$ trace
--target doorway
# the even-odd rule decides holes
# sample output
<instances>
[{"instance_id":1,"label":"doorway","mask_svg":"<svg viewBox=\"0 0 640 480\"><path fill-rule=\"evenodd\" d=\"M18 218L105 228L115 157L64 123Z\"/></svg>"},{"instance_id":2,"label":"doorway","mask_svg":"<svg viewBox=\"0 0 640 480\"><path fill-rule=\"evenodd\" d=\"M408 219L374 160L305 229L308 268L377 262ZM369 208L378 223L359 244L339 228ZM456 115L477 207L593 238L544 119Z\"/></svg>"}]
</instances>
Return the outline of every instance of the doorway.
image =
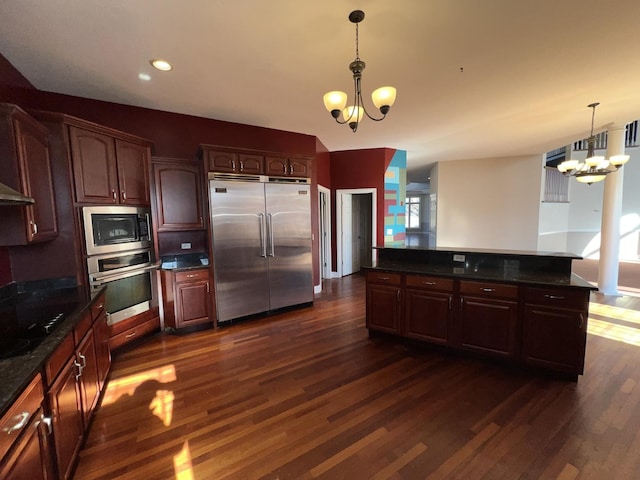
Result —
<instances>
[{"instance_id":1,"label":"doorway","mask_svg":"<svg viewBox=\"0 0 640 480\"><path fill-rule=\"evenodd\" d=\"M318 185L319 203L319 234L320 238L319 253L319 270L321 279L329 279L332 277L331 270L331 197L329 188Z\"/></svg>"},{"instance_id":2,"label":"doorway","mask_svg":"<svg viewBox=\"0 0 640 480\"><path fill-rule=\"evenodd\" d=\"M339 276L349 275L359 271L362 266L371 265L375 257L374 247L376 235L376 189L341 189L336 191L336 206L337 270Z\"/></svg>"}]
</instances>

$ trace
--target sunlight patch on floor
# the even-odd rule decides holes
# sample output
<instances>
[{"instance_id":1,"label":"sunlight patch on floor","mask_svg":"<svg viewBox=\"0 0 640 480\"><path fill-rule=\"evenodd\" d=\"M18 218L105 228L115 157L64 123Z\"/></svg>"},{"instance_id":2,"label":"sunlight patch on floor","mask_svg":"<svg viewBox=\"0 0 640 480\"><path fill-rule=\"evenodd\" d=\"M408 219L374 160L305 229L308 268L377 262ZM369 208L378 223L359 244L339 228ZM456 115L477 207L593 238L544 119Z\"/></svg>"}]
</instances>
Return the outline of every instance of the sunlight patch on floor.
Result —
<instances>
[{"instance_id":1,"label":"sunlight patch on floor","mask_svg":"<svg viewBox=\"0 0 640 480\"><path fill-rule=\"evenodd\" d=\"M192 467L191 455L189 445L187 440L185 440L182 450L172 458L174 462L175 480L194 480L194 477Z\"/></svg>"},{"instance_id":2,"label":"sunlight patch on floor","mask_svg":"<svg viewBox=\"0 0 640 480\"><path fill-rule=\"evenodd\" d=\"M589 302L589 313L595 315L604 316L613 319L621 320L640 325L640 311L637 311L615 306L599 304L600 303Z\"/></svg>"},{"instance_id":3,"label":"sunlight patch on floor","mask_svg":"<svg viewBox=\"0 0 640 480\"><path fill-rule=\"evenodd\" d=\"M624 326L601 320L590 317L589 316L588 333L609 339L618 341L636 346L640 346L640 328Z\"/></svg>"}]
</instances>

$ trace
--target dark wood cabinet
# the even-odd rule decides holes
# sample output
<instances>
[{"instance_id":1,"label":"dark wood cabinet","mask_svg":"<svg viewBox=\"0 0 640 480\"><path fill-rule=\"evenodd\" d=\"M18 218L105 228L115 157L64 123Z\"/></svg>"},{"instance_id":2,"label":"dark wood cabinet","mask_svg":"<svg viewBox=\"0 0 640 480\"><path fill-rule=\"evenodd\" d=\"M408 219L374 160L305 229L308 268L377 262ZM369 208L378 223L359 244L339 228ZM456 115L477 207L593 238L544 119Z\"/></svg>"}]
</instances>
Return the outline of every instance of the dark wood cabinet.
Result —
<instances>
[{"instance_id":1,"label":"dark wood cabinet","mask_svg":"<svg viewBox=\"0 0 640 480\"><path fill-rule=\"evenodd\" d=\"M101 303L102 308L94 316L94 334L95 340L96 362L99 389L100 391L104 388L111 365L111 355L109 345L109 327L107 323L107 317L104 308L104 299Z\"/></svg>"},{"instance_id":2,"label":"dark wood cabinet","mask_svg":"<svg viewBox=\"0 0 640 480\"><path fill-rule=\"evenodd\" d=\"M201 163L197 161L162 159L154 158L152 164L155 192L156 212L155 219L158 232L172 231L201 230L205 228L203 198L203 187L204 181Z\"/></svg>"},{"instance_id":3,"label":"dark wood cabinet","mask_svg":"<svg viewBox=\"0 0 640 480\"><path fill-rule=\"evenodd\" d=\"M100 392L94 331L92 327L86 334L77 347L76 354L76 360L79 378L78 377L83 416L84 428L88 428L89 421L96 407Z\"/></svg>"},{"instance_id":4,"label":"dark wood cabinet","mask_svg":"<svg viewBox=\"0 0 640 480\"><path fill-rule=\"evenodd\" d=\"M211 150L206 150L205 157L209 172L210 171L224 173L234 173L260 175L264 173L264 156L258 154L242 153L229 151Z\"/></svg>"},{"instance_id":5,"label":"dark wood cabinet","mask_svg":"<svg viewBox=\"0 0 640 480\"><path fill-rule=\"evenodd\" d=\"M265 175L280 176L303 177L303 178L310 177L310 159L293 157L279 156L267 156L265 159Z\"/></svg>"},{"instance_id":6,"label":"dark wood cabinet","mask_svg":"<svg viewBox=\"0 0 640 480\"><path fill-rule=\"evenodd\" d=\"M34 204L19 206L1 206L3 223L0 233L0 245L23 245L50 240L58 236L58 224L50 150L47 129L17 106L8 104L0 104L0 182L35 200Z\"/></svg>"},{"instance_id":7,"label":"dark wood cabinet","mask_svg":"<svg viewBox=\"0 0 640 480\"><path fill-rule=\"evenodd\" d=\"M152 309L116 323L109 325L109 349L112 351L125 345L135 341L144 336L160 329L160 323L158 307L153 307Z\"/></svg>"},{"instance_id":8,"label":"dark wood cabinet","mask_svg":"<svg viewBox=\"0 0 640 480\"><path fill-rule=\"evenodd\" d=\"M589 293L585 292L577 292L565 289L526 288L525 292L523 357L526 363L562 371L583 373L587 331Z\"/></svg>"},{"instance_id":9,"label":"dark wood cabinet","mask_svg":"<svg viewBox=\"0 0 640 480\"><path fill-rule=\"evenodd\" d=\"M435 277L407 275L405 280L406 284L405 297L405 333L407 337L439 344L450 344L453 321L453 310L454 284L453 280Z\"/></svg>"},{"instance_id":10,"label":"dark wood cabinet","mask_svg":"<svg viewBox=\"0 0 640 480\"><path fill-rule=\"evenodd\" d=\"M494 356L515 357L518 352L517 337L518 315L518 286L483 282L460 281L459 340L459 346L466 350L471 350Z\"/></svg>"},{"instance_id":11,"label":"dark wood cabinet","mask_svg":"<svg viewBox=\"0 0 640 480\"><path fill-rule=\"evenodd\" d=\"M83 413L82 409L80 388L78 382L78 364L74 355L66 362L54 383L50 386L47 396L52 419L56 461L59 478L64 479L70 478L74 467L75 460L80 448L84 434Z\"/></svg>"},{"instance_id":12,"label":"dark wood cabinet","mask_svg":"<svg viewBox=\"0 0 640 480\"><path fill-rule=\"evenodd\" d=\"M184 271L174 272L170 270L162 270L162 277L163 299L165 310L165 322L166 326L177 329L211 322L213 317L211 313L213 301L208 269L192 269Z\"/></svg>"},{"instance_id":13,"label":"dark wood cabinet","mask_svg":"<svg viewBox=\"0 0 640 480\"><path fill-rule=\"evenodd\" d=\"M390 273L368 272L367 276L366 293L366 325L369 329L383 332L397 334L401 333L401 324L402 306L401 299L402 295L401 286L401 275Z\"/></svg>"},{"instance_id":14,"label":"dark wood cabinet","mask_svg":"<svg viewBox=\"0 0 640 480\"><path fill-rule=\"evenodd\" d=\"M0 429L2 433L0 440L0 479L33 480L44 480L54 478L50 447L51 419L44 415L42 406L44 399L44 393L41 376L37 375L23 392L10 409L0 421Z\"/></svg>"},{"instance_id":15,"label":"dark wood cabinet","mask_svg":"<svg viewBox=\"0 0 640 480\"><path fill-rule=\"evenodd\" d=\"M142 140L138 143L115 136L114 131L102 131L98 128L85 128L75 125L69 125L69 133L76 197L77 203L96 204L117 204L150 205L149 175L150 145Z\"/></svg>"}]
</instances>

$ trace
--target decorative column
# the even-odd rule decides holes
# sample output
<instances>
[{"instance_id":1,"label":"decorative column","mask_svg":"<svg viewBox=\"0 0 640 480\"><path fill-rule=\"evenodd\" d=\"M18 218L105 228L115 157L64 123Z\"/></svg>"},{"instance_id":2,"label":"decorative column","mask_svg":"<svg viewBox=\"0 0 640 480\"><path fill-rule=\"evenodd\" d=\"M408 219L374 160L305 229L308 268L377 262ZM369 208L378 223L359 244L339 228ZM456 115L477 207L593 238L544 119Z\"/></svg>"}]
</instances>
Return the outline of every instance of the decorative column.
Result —
<instances>
[{"instance_id":1,"label":"decorative column","mask_svg":"<svg viewBox=\"0 0 640 480\"><path fill-rule=\"evenodd\" d=\"M605 178L601 226L601 239L598 274L598 287L600 292L606 295L618 295L619 254L620 244L620 224L622 207L623 187L623 176L624 166L616 172L608 174ZM614 155L624 154L625 146L625 125L615 124L608 129L607 158L611 158Z\"/></svg>"}]
</instances>

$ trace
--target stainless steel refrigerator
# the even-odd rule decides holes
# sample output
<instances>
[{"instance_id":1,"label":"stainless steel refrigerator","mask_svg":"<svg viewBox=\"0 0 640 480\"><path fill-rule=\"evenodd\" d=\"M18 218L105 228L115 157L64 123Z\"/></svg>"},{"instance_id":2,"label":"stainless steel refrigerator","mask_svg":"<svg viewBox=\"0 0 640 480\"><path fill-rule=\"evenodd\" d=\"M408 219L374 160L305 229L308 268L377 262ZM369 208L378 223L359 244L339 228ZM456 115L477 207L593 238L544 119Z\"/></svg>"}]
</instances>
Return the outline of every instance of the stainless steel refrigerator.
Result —
<instances>
[{"instance_id":1,"label":"stainless steel refrigerator","mask_svg":"<svg viewBox=\"0 0 640 480\"><path fill-rule=\"evenodd\" d=\"M224 322L254 314L270 311L313 301L311 243L310 186L306 183L297 183L270 181L268 177L252 177L255 181L220 179L217 175L209 179L215 289L218 322Z\"/></svg>"}]
</instances>

